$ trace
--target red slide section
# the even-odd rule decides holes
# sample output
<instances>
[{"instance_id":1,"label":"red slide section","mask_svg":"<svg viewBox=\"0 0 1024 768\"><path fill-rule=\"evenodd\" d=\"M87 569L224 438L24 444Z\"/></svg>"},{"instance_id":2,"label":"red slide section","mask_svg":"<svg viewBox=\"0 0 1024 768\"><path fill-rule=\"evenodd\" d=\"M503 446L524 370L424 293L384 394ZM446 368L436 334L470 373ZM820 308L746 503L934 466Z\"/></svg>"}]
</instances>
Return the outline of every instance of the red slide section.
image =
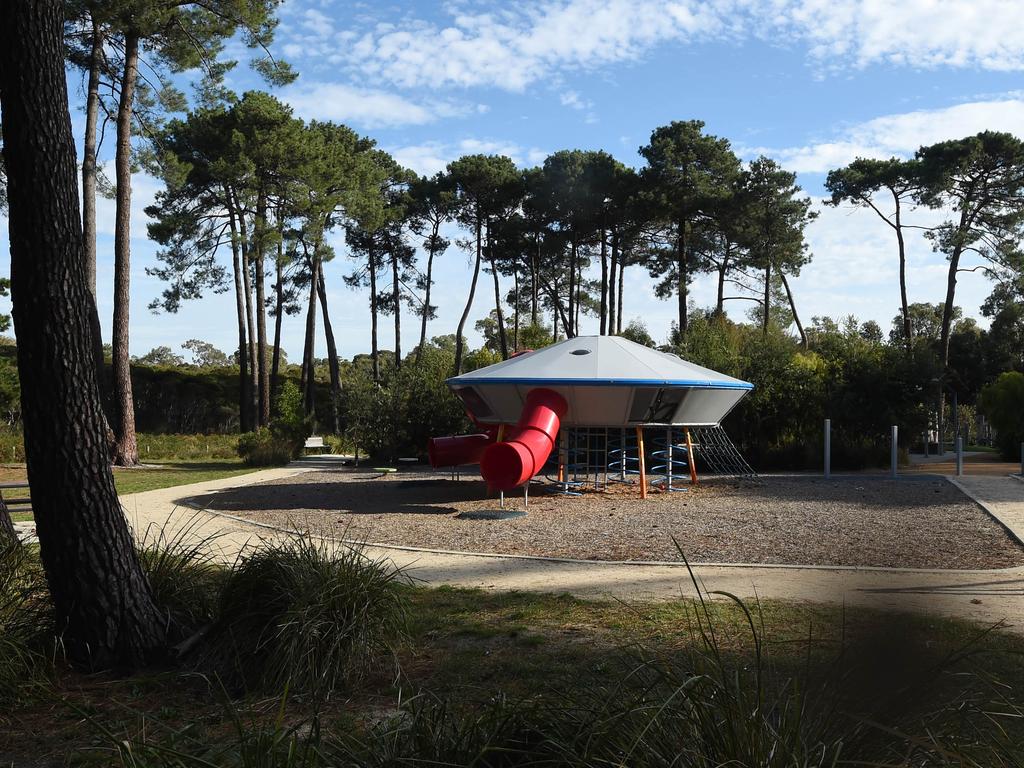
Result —
<instances>
[{"instance_id":1,"label":"red slide section","mask_svg":"<svg viewBox=\"0 0 1024 768\"><path fill-rule=\"evenodd\" d=\"M494 442L495 436L486 434L472 434L466 435L431 438L428 443L428 453L431 465L434 468L459 466L479 463L486 448Z\"/></svg>"},{"instance_id":2,"label":"red slide section","mask_svg":"<svg viewBox=\"0 0 1024 768\"><path fill-rule=\"evenodd\" d=\"M560 423L569 406L562 396L550 389L538 388L530 391L518 423L506 441L492 444L485 449L480 459L481 473L491 490L509 491L525 483L540 471L554 447Z\"/></svg>"}]
</instances>

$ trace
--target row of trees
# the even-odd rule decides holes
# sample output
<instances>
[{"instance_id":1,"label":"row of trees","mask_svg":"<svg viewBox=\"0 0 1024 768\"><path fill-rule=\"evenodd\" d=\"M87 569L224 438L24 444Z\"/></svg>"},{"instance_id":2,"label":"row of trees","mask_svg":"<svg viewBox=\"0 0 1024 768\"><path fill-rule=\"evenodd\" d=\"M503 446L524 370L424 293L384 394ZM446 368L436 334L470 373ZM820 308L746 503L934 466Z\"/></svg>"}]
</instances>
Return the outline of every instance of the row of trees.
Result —
<instances>
[{"instance_id":1,"label":"row of trees","mask_svg":"<svg viewBox=\"0 0 1024 768\"><path fill-rule=\"evenodd\" d=\"M791 174L763 156L745 167L724 139L706 135L700 121L678 122L656 130L642 152L649 165L637 172L602 151L565 150L549 156L541 167L519 170L507 156L468 155L450 163L444 172L422 179L343 125L297 120L286 106L265 92L250 92L169 122L155 139L155 168L167 185L149 212L151 236L163 246L155 273L169 282L157 306L172 311L207 291L230 290L231 279L219 256L230 252L237 313L243 429L266 424L278 377L282 316L305 311L303 374L307 408L312 408L312 361L319 304L330 362L338 357L327 302L323 265L335 257L331 234L343 235L344 247L355 266L345 282L368 289L373 378L380 381L379 316L393 317L395 359L400 366L402 308L419 315L421 349L437 309L431 298L435 262L450 246L450 225L463 227L473 264L464 307L455 334L454 371L463 369L464 339L482 273L490 274L497 348L505 358L549 316L552 337L577 335L584 313L597 317L600 334L622 332L625 269L638 265L657 279L657 294L678 299L680 333L687 332L690 284L697 273L714 271L718 278L718 313L733 298L755 302L765 334L780 301L800 327L789 279L809 259L802 231L814 215ZM272 291L264 287L266 258L274 259ZM273 342L262 330L265 311L275 319ZM340 377L335 363L330 369L335 401L340 399ZM730 284L740 288L738 295L726 295ZM331 423L340 427L336 408Z\"/></svg>"}]
</instances>

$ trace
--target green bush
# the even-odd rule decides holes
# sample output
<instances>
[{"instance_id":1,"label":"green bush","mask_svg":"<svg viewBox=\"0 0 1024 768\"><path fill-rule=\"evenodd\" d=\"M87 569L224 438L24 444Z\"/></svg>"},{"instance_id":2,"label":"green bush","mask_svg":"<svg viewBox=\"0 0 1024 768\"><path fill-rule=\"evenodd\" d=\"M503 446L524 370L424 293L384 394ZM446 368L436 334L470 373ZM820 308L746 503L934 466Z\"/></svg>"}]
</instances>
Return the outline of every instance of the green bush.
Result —
<instances>
[{"instance_id":1,"label":"green bush","mask_svg":"<svg viewBox=\"0 0 1024 768\"><path fill-rule=\"evenodd\" d=\"M52 664L46 652L47 639L53 637L51 612L44 574L35 547L28 546L0 534L0 712L44 686L48 679Z\"/></svg>"},{"instance_id":2,"label":"green bush","mask_svg":"<svg viewBox=\"0 0 1024 768\"><path fill-rule=\"evenodd\" d=\"M1024 439L1024 374L1015 371L1001 374L996 380L982 389L979 406L996 431L996 444L1004 458L1010 462L1020 459L1020 446Z\"/></svg>"},{"instance_id":3,"label":"green bush","mask_svg":"<svg viewBox=\"0 0 1024 768\"><path fill-rule=\"evenodd\" d=\"M277 399L277 416L270 425L240 436L237 443L237 452L248 466L278 466L286 464L300 456L306 439L311 433L310 422L305 418L301 394L294 382L286 381L283 385Z\"/></svg>"},{"instance_id":4,"label":"green bush","mask_svg":"<svg viewBox=\"0 0 1024 768\"><path fill-rule=\"evenodd\" d=\"M220 609L203 662L230 683L254 690L282 691L286 688L326 695L344 683L356 680L391 655L395 645L404 635L406 605L400 585L404 580L400 571L388 562L370 560L359 548L296 538L279 545L264 544L243 555L226 577L220 597Z\"/></svg>"},{"instance_id":5,"label":"green bush","mask_svg":"<svg viewBox=\"0 0 1024 768\"><path fill-rule=\"evenodd\" d=\"M253 432L242 434L237 440L237 454L243 459L244 463L250 466L283 466L299 456L303 444L296 445L293 441L283 440L270 428L265 427Z\"/></svg>"},{"instance_id":6,"label":"green bush","mask_svg":"<svg viewBox=\"0 0 1024 768\"><path fill-rule=\"evenodd\" d=\"M167 534L167 526L150 524L138 544L139 559L151 587L156 604L168 614L176 630L182 633L188 633L215 619L218 603L219 592L226 570L214 559L213 546L218 536L201 534L198 529L203 517L198 512L172 535Z\"/></svg>"}]
</instances>

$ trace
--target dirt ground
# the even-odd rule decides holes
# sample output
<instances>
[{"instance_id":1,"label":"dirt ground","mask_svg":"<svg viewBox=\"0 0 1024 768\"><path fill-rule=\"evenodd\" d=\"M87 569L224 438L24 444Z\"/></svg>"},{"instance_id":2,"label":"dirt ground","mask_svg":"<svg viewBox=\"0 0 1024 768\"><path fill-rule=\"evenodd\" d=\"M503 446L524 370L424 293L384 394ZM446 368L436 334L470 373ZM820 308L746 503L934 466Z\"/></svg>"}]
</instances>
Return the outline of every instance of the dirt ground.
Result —
<instances>
[{"instance_id":1,"label":"dirt ground","mask_svg":"<svg viewBox=\"0 0 1024 768\"><path fill-rule=\"evenodd\" d=\"M185 503L273 525L369 542L449 550L605 560L681 561L676 542L691 562L766 563L931 568L982 569L1024 565L1024 550L985 512L944 479L920 475L893 481L878 476L814 477L767 477L756 483L712 479L679 494L654 491L642 502L635 485L610 484L606 493L589 491L575 498L554 494L550 485L532 485L527 515L511 520L459 519L459 513L498 509L498 503L478 479L457 480L413 472L382 476L357 469L310 473L187 499ZM506 497L506 509L523 510L522 493Z\"/></svg>"}]
</instances>

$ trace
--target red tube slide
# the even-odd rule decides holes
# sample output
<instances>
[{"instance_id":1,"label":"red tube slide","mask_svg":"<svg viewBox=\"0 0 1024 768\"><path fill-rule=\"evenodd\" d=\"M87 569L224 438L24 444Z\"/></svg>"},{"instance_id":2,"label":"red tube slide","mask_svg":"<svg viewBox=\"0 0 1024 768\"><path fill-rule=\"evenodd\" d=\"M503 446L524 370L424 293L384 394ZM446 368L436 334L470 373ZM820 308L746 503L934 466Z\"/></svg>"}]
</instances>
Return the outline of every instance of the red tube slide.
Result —
<instances>
[{"instance_id":1,"label":"red tube slide","mask_svg":"<svg viewBox=\"0 0 1024 768\"><path fill-rule=\"evenodd\" d=\"M508 491L527 482L540 471L554 447L559 425L567 410L568 404L562 396L550 389L538 388L530 391L518 423L506 441L494 443L485 449L480 459L481 473L490 490Z\"/></svg>"},{"instance_id":2,"label":"red tube slide","mask_svg":"<svg viewBox=\"0 0 1024 768\"><path fill-rule=\"evenodd\" d=\"M428 442L428 453L431 465L435 468L460 466L479 463L486 448L493 443L494 437L487 434L472 434L431 438Z\"/></svg>"},{"instance_id":3,"label":"red tube slide","mask_svg":"<svg viewBox=\"0 0 1024 768\"><path fill-rule=\"evenodd\" d=\"M499 427L495 425L481 425L467 412L468 417L485 433L431 438L428 442L428 455L432 468L450 467L475 464L479 463L485 449L497 439Z\"/></svg>"}]
</instances>

